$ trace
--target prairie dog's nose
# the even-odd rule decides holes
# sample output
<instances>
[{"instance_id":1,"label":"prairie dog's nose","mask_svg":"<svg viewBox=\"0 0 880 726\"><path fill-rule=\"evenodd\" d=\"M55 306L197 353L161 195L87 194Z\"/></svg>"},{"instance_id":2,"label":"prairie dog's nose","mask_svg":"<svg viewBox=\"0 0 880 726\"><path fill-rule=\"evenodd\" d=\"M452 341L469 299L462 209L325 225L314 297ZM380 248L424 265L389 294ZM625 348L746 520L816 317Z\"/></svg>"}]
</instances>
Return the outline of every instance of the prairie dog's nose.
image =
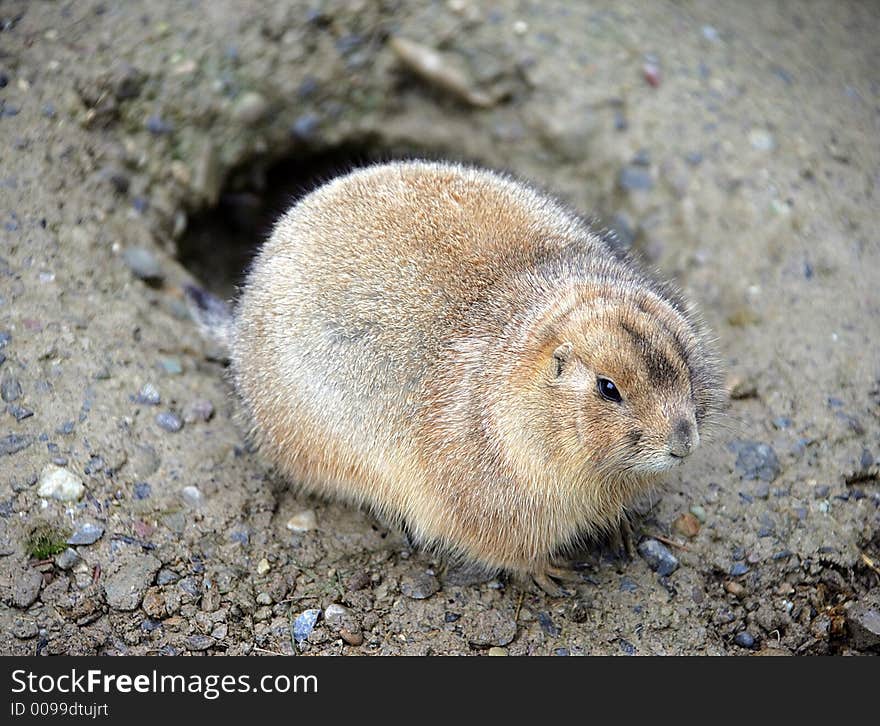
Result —
<instances>
[{"instance_id":1,"label":"prairie dog's nose","mask_svg":"<svg viewBox=\"0 0 880 726\"><path fill-rule=\"evenodd\" d=\"M696 448L699 443L699 435L695 421L689 420L685 418L677 418L673 424L671 433L669 439L669 451L672 456L678 458L683 458L687 456Z\"/></svg>"}]
</instances>

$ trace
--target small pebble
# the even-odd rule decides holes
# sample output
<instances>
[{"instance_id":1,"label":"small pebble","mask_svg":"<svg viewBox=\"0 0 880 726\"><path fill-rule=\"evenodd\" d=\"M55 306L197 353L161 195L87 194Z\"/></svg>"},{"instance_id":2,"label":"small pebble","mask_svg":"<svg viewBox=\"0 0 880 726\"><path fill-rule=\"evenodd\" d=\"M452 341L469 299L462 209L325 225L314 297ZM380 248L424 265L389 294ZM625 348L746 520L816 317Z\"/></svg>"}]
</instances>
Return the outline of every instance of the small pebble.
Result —
<instances>
[{"instance_id":1,"label":"small pebble","mask_svg":"<svg viewBox=\"0 0 880 726\"><path fill-rule=\"evenodd\" d=\"M638 552L653 570L662 576L668 576L675 572L679 566L679 561L671 552L667 547L657 540L648 538L642 541L638 546Z\"/></svg>"},{"instance_id":2,"label":"small pebble","mask_svg":"<svg viewBox=\"0 0 880 726\"><path fill-rule=\"evenodd\" d=\"M286 525L287 529L291 531L301 533L317 529L317 520L314 510L305 510L294 515L289 519Z\"/></svg>"},{"instance_id":3,"label":"small pebble","mask_svg":"<svg viewBox=\"0 0 880 726\"><path fill-rule=\"evenodd\" d=\"M75 421L70 420L64 422L58 426L55 430L56 433L62 435L68 435L74 432L75 428Z\"/></svg>"},{"instance_id":4,"label":"small pebble","mask_svg":"<svg viewBox=\"0 0 880 726\"><path fill-rule=\"evenodd\" d=\"M853 646L859 650L867 650L880 648L880 594L875 590L873 596L870 592L865 598L852 604L847 611L846 616L847 629Z\"/></svg>"},{"instance_id":5,"label":"small pebble","mask_svg":"<svg viewBox=\"0 0 880 726\"><path fill-rule=\"evenodd\" d=\"M175 357L164 357L160 359L159 363L164 372L170 375L180 375L183 370L181 360Z\"/></svg>"},{"instance_id":6,"label":"small pebble","mask_svg":"<svg viewBox=\"0 0 880 726\"><path fill-rule=\"evenodd\" d=\"M508 656L508 652L506 648L495 646L488 650L488 656L499 657Z\"/></svg>"},{"instance_id":7,"label":"small pebble","mask_svg":"<svg viewBox=\"0 0 880 726\"><path fill-rule=\"evenodd\" d=\"M39 496L46 498L52 498L62 501L76 501L83 497L85 488L81 479L66 468L61 467L51 464L47 464L40 473L38 492Z\"/></svg>"},{"instance_id":8,"label":"small pebble","mask_svg":"<svg viewBox=\"0 0 880 726\"><path fill-rule=\"evenodd\" d=\"M181 495L185 503L189 506L195 508L200 507L203 503L203 496L198 487L190 485L191 486L185 486L181 491Z\"/></svg>"},{"instance_id":9,"label":"small pebble","mask_svg":"<svg viewBox=\"0 0 880 726\"><path fill-rule=\"evenodd\" d=\"M155 135L161 135L171 133L174 129L173 124L164 120L159 114L155 114L148 117L145 122L146 129L151 133Z\"/></svg>"},{"instance_id":10,"label":"small pebble","mask_svg":"<svg viewBox=\"0 0 880 726\"><path fill-rule=\"evenodd\" d=\"M179 432L183 426L183 421L177 414L168 411L158 413L155 419L158 426L164 430L172 433Z\"/></svg>"},{"instance_id":11,"label":"small pebble","mask_svg":"<svg viewBox=\"0 0 880 726\"><path fill-rule=\"evenodd\" d=\"M33 416L34 412L30 409L21 406L17 404L9 404L7 407L7 412L15 418L18 423L24 420Z\"/></svg>"},{"instance_id":12,"label":"small pebble","mask_svg":"<svg viewBox=\"0 0 880 726\"><path fill-rule=\"evenodd\" d=\"M161 401L160 392L153 383L145 383L135 396L135 401L140 404L155 406L159 405Z\"/></svg>"},{"instance_id":13,"label":"small pebble","mask_svg":"<svg viewBox=\"0 0 880 726\"><path fill-rule=\"evenodd\" d=\"M67 540L67 544L72 545L91 545L103 536L105 530L102 526L91 523L83 523L78 526L74 532Z\"/></svg>"},{"instance_id":14,"label":"small pebble","mask_svg":"<svg viewBox=\"0 0 880 726\"><path fill-rule=\"evenodd\" d=\"M512 616L495 609L489 609L463 621L463 628L465 636L470 644L478 647L505 646L512 642L517 632L517 625Z\"/></svg>"},{"instance_id":15,"label":"small pebble","mask_svg":"<svg viewBox=\"0 0 880 726\"><path fill-rule=\"evenodd\" d=\"M293 625L293 636L296 643L300 644L307 639L313 630L321 613L320 609L308 609L299 614L296 618Z\"/></svg>"},{"instance_id":16,"label":"small pebble","mask_svg":"<svg viewBox=\"0 0 880 726\"><path fill-rule=\"evenodd\" d=\"M644 191L652 189L654 182L649 170L643 167L632 165L628 165L621 169L618 179L618 183L621 188L626 191L631 191L635 190Z\"/></svg>"},{"instance_id":17,"label":"small pebble","mask_svg":"<svg viewBox=\"0 0 880 726\"><path fill-rule=\"evenodd\" d=\"M743 479L760 479L772 483L782 470L774 449L768 444L756 441L746 440L738 440L729 444L728 448L737 455L735 467Z\"/></svg>"},{"instance_id":18,"label":"small pebble","mask_svg":"<svg viewBox=\"0 0 880 726\"><path fill-rule=\"evenodd\" d=\"M298 140L305 141L312 139L314 137L320 123L320 119L317 115L310 113L306 113L295 120L291 127L291 133L294 138Z\"/></svg>"},{"instance_id":19,"label":"small pebble","mask_svg":"<svg viewBox=\"0 0 880 726\"><path fill-rule=\"evenodd\" d=\"M152 493L151 486L148 482L139 482L134 484L133 492L135 499L142 500L150 497Z\"/></svg>"},{"instance_id":20,"label":"small pebble","mask_svg":"<svg viewBox=\"0 0 880 726\"><path fill-rule=\"evenodd\" d=\"M0 349L4 348L12 339L11 333L7 331L0 331Z\"/></svg>"},{"instance_id":21,"label":"small pebble","mask_svg":"<svg viewBox=\"0 0 880 726\"><path fill-rule=\"evenodd\" d=\"M22 394L22 389L18 380L10 376L5 376L0 383L0 398L7 403L18 400Z\"/></svg>"},{"instance_id":22,"label":"small pebble","mask_svg":"<svg viewBox=\"0 0 880 726\"><path fill-rule=\"evenodd\" d=\"M362 645L364 641L364 637L362 631L359 630L355 631L351 631L343 627L339 632L340 637L349 645L355 647Z\"/></svg>"},{"instance_id":23,"label":"small pebble","mask_svg":"<svg viewBox=\"0 0 880 726\"><path fill-rule=\"evenodd\" d=\"M749 572L749 566L743 562L735 562L731 567L729 572L731 576L736 577L741 576Z\"/></svg>"},{"instance_id":24,"label":"small pebble","mask_svg":"<svg viewBox=\"0 0 880 726\"><path fill-rule=\"evenodd\" d=\"M746 588L741 584L735 581L727 581L724 586L726 591L731 594L738 598L742 598L747 592Z\"/></svg>"},{"instance_id":25,"label":"small pebble","mask_svg":"<svg viewBox=\"0 0 880 726\"><path fill-rule=\"evenodd\" d=\"M184 415L184 420L186 423L205 422L209 421L214 416L214 406L209 400L203 399L198 399L190 404L186 409Z\"/></svg>"},{"instance_id":26,"label":"small pebble","mask_svg":"<svg viewBox=\"0 0 880 726\"><path fill-rule=\"evenodd\" d=\"M186 641L186 646L189 651L203 651L208 649L215 644L215 640L211 636L198 634L187 636Z\"/></svg>"},{"instance_id":27,"label":"small pebble","mask_svg":"<svg viewBox=\"0 0 880 726\"><path fill-rule=\"evenodd\" d=\"M56 566L63 570L69 570L80 561L80 557L76 550L68 547L54 558Z\"/></svg>"},{"instance_id":28,"label":"small pebble","mask_svg":"<svg viewBox=\"0 0 880 726\"><path fill-rule=\"evenodd\" d=\"M23 617L15 619L11 628L11 632L14 637L21 640L25 640L33 638L37 636L39 632L39 628L33 620Z\"/></svg>"},{"instance_id":29,"label":"small pebble","mask_svg":"<svg viewBox=\"0 0 880 726\"><path fill-rule=\"evenodd\" d=\"M661 72L658 64L651 62L646 62L643 66L642 70L644 79L651 87L658 87L661 82Z\"/></svg>"},{"instance_id":30,"label":"small pebble","mask_svg":"<svg viewBox=\"0 0 880 726\"><path fill-rule=\"evenodd\" d=\"M755 640L753 636L746 631L741 631L735 636L734 641L738 646L748 649L754 648Z\"/></svg>"},{"instance_id":31,"label":"small pebble","mask_svg":"<svg viewBox=\"0 0 880 726\"><path fill-rule=\"evenodd\" d=\"M180 579L180 576L172 570L168 568L163 568L158 571L156 579L157 585L162 586L172 584Z\"/></svg>"},{"instance_id":32,"label":"small pebble","mask_svg":"<svg viewBox=\"0 0 880 726\"><path fill-rule=\"evenodd\" d=\"M707 519L707 515L704 508L700 505L694 505L689 508L690 513L694 515L701 524L705 523Z\"/></svg>"},{"instance_id":33,"label":"small pebble","mask_svg":"<svg viewBox=\"0 0 880 726\"><path fill-rule=\"evenodd\" d=\"M330 625L334 627L341 627L347 624L351 624L354 620L354 614L349 608L337 603L333 603L328 605L324 612L324 620Z\"/></svg>"},{"instance_id":34,"label":"small pebble","mask_svg":"<svg viewBox=\"0 0 880 726\"><path fill-rule=\"evenodd\" d=\"M401 583L401 592L408 597L415 599L424 599L428 598L440 589L439 582L435 576L427 573L420 573L404 577Z\"/></svg>"},{"instance_id":35,"label":"small pebble","mask_svg":"<svg viewBox=\"0 0 880 726\"><path fill-rule=\"evenodd\" d=\"M43 577L39 570L29 567L12 579L11 588L11 595L12 602L15 607L23 609L27 608L37 600L43 583ZM4 591L4 599L6 599L7 591Z\"/></svg>"},{"instance_id":36,"label":"small pebble","mask_svg":"<svg viewBox=\"0 0 880 726\"><path fill-rule=\"evenodd\" d=\"M776 144L774 136L764 129L754 129L749 132L748 138L751 145L754 148L761 151L771 151L775 148Z\"/></svg>"},{"instance_id":37,"label":"small pebble","mask_svg":"<svg viewBox=\"0 0 880 726\"><path fill-rule=\"evenodd\" d=\"M269 105L266 99L260 94L256 92L251 91L243 94L236 103L232 111L232 115L235 120L247 125L254 125L264 118L269 109Z\"/></svg>"},{"instance_id":38,"label":"small pebble","mask_svg":"<svg viewBox=\"0 0 880 726\"><path fill-rule=\"evenodd\" d=\"M122 258L124 262L135 276L147 282L154 283L161 282L164 276L159 260L153 252L146 248L142 247L130 247L125 249L122 254Z\"/></svg>"},{"instance_id":39,"label":"small pebble","mask_svg":"<svg viewBox=\"0 0 880 726\"><path fill-rule=\"evenodd\" d=\"M262 576L266 574L271 570L271 566L267 558L262 558L258 563L256 569L257 574Z\"/></svg>"},{"instance_id":40,"label":"small pebble","mask_svg":"<svg viewBox=\"0 0 880 726\"><path fill-rule=\"evenodd\" d=\"M688 512L680 515L675 519L672 525L673 531L687 538L693 538L699 533L701 526L700 520L692 513Z\"/></svg>"}]
</instances>

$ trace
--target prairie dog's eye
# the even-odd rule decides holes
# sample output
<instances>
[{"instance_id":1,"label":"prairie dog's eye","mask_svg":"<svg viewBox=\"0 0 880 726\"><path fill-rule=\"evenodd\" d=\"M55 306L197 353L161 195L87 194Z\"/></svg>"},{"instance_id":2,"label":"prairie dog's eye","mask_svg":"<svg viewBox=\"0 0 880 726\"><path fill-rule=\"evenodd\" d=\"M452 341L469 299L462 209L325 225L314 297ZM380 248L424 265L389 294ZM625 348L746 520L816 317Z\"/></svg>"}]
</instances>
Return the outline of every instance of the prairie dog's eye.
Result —
<instances>
[{"instance_id":1,"label":"prairie dog's eye","mask_svg":"<svg viewBox=\"0 0 880 726\"><path fill-rule=\"evenodd\" d=\"M598 377L597 382L598 390L601 396L605 399L612 402L619 403L622 401L622 397L614 382L609 379L602 377Z\"/></svg>"}]
</instances>

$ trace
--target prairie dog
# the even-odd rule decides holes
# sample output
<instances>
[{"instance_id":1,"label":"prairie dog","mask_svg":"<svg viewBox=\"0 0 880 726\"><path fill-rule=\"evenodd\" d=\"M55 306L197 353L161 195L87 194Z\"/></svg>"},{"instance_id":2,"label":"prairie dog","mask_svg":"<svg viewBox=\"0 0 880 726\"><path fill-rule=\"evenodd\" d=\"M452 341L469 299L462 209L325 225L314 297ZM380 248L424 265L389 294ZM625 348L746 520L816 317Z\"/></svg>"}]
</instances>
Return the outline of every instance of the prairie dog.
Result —
<instances>
[{"instance_id":1,"label":"prairie dog","mask_svg":"<svg viewBox=\"0 0 880 726\"><path fill-rule=\"evenodd\" d=\"M294 483L308 491L369 507L382 517L405 526L418 542L467 561L532 577L547 593L558 594L551 556L581 536L617 527L631 499L692 452L721 400L718 366L702 322L669 286L651 280L580 217L554 199L506 176L460 165L413 161L376 165L337 178L304 197L280 219L250 269L229 330L233 378L262 451Z\"/></svg>"}]
</instances>

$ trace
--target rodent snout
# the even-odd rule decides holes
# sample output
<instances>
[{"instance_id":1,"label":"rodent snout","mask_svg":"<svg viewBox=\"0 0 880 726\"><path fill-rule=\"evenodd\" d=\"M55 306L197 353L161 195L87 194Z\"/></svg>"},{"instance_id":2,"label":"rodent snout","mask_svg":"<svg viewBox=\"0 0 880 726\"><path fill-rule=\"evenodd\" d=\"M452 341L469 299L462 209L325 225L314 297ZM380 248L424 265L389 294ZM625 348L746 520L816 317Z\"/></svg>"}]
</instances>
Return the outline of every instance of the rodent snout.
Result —
<instances>
[{"instance_id":1,"label":"rodent snout","mask_svg":"<svg viewBox=\"0 0 880 726\"><path fill-rule=\"evenodd\" d=\"M683 458L689 455L696 448L699 443L699 434L697 430L696 422L683 418L679 418L674 422L668 443L670 455L676 458Z\"/></svg>"}]
</instances>

